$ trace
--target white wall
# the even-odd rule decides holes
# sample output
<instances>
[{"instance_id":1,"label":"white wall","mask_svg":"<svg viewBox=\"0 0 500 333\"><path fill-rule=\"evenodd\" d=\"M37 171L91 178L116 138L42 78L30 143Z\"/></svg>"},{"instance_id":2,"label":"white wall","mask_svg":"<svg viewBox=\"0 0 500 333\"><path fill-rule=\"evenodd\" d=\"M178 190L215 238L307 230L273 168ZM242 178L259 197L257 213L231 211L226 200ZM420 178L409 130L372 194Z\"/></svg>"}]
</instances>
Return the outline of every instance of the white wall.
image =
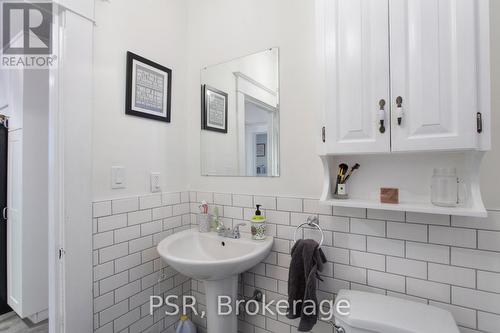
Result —
<instances>
[{"instance_id":1,"label":"white wall","mask_svg":"<svg viewBox=\"0 0 500 333\"><path fill-rule=\"evenodd\" d=\"M94 150L94 199L99 199L148 192L148 175L150 171L161 171L163 190L179 190L188 187L195 189L230 192L237 188L239 192L284 195L318 197L321 189L322 168L315 150L315 141L320 131L315 119L319 104L314 74L316 64L314 39L315 29L313 1L287 0L219 0L205 1L191 0L186 3L179 0L160 2L149 0L139 6L132 0L96 3L95 57ZM200 177L200 69L207 65L221 62L267 48L272 46L280 47L281 147L281 177L271 179L230 177ZM124 115L125 52L131 50L173 69L172 123L168 124ZM500 163L500 120L495 111L500 107L500 96L494 96L500 85L500 65L494 60L500 57L500 22L500 3L491 1L492 46L493 150L485 156L482 175L484 199L489 209L500 209L500 190L493 180L497 179L497 167ZM122 190L110 190L110 169L111 165L124 165L127 169L127 188ZM225 20L211 20L214 16L225 17Z\"/></svg>"},{"instance_id":2,"label":"white wall","mask_svg":"<svg viewBox=\"0 0 500 333\"><path fill-rule=\"evenodd\" d=\"M314 75L315 67L315 42L314 1L286 0L267 1L263 0L222 0L204 1L190 0L188 9L189 15L188 30L189 38L188 57L189 61L188 92L188 103L190 118L189 180L191 189L241 193L319 197L323 170L316 152L315 140L320 134L320 129L316 122L316 112L319 107ZM273 179L200 177L199 165L199 131L197 127L199 123L199 70L208 63L215 63L250 53L271 46L280 47L281 149L281 177ZM482 174L482 187L485 201L488 209L500 209L500 186L498 182L498 167L500 163L500 121L496 111L500 106L500 95L494 95L500 88L500 64L496 61L500 56L500 2L491 0L492 83L493 103L493 150L485 156ZM211 20L213 16L224 17L224 20ZM212 41L215 35L218 42Z\"/></svg>"},{"instance_id":3,"label":"white wall","mask_svg":"<svg viewBox=\"0 0 500 333\"><path fill-rule=\"evenodd\" d=\"M162 172L162 188L168 191L188 188L232 193L237 188L238 192L296 196L319 197L323 171L314 144L321 133L316 121L316 111L320 106L315 80L315 26L313 1L287 0L233 0L189 1L171 0L162 2L147 0L139 6L131 0L108 2L96 2L95 57L94 148L94 200L148 192L149 171ZM215 64L268 48L273 46L280 47L281 176L277 178L200 177L200 69L209 64ZM138 53L173 69L172 123L168 124L124 115L125 55L127 50ZM500 120L495 111L500 105L500 96L493 96L493 150L486 155L482 173L484 198L488 209L500 209L500 191L493 180L497 178L496 168L500 163L500 132ZM500 88L500 65L494 60L500 57L500 22L500 3L491 0L492 16L492 94ZM122 190L110 190L110 169L111 165L124 165L127 169L127 188ZM226 20L213 20L214 15Z\"/></svg>"},{"instance_id":4,"label":"white wall","mask_svg":"<svg viewBox=\"0 0 500 333\"><path fill-rule=\"evenodd\" d=\"M189 41L188 52L188 81L187 92L189 112L189 155L188 159L190 188L194 189L227 192L292 195L318 196L321 190L322 170L320 160L315 151L315 136L320 135L320 130L315 123L316 97L314 74L315 60L314 2L295 0L220 0L204 1L190 0L188 8L189 15L188 28ZM280 109L281 159L280 178L270 178L200 177L200 116L199 77L200 69L207 65L250 54L270 47L280 47ZM223 17L224 19L213 19L213 17Z\"/></svg>"},{"instance_id":5,"label":"white wall","mask_svg":"<svg viewBox=\"0 0 500 333\"><path fill-rule=\"evenodd\" d=\"M93 136L93 183L94 199L98 200L113 197L141 194L149 192L149 172L161 172L162 190L169 191L184 189L187 183L185 163L186 159L185 150L188 137L186 129L187 119L185 104L186 50L186 6L184 0L143 0L139 2L131 0L96 1L96 17L94 63L95 86ZM125 115L125 90L126 56L128 50L172 69L173 73L171 116L171 124ZM111 168L114 164L126 167L127 189L111 190ZM199 97L199 88L195 89Z\"/></svg>"},{"instance_id":6,"label":"white wall","mask_svg":"<svg viewBox=\"0 0 500 333\"><path fill-rule=\"evenodd\" d=\"M492 96L492 150L486 154L482 167L481 174L483 198L488 209L493 209L500 210L500 181L499 177L500 157L500 117L498 113L500 108L500 65L498 61L500 58L500 1L492 0L490 1L491 51L491 78L492 84L491 88Z\"/></svg>"}]
</instances>

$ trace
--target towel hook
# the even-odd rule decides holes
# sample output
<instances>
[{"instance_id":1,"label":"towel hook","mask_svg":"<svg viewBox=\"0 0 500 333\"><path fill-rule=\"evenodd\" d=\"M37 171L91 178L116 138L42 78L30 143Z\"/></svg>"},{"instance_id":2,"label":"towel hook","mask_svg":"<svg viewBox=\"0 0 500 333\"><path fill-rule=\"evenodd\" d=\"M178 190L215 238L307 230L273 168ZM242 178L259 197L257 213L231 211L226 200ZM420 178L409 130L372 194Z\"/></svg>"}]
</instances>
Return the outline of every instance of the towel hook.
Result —
<instances>
[{"instance_id":1,"label":"towel hook","mask_svg":"<svg viewBox=\"0 0 500 333\"><path fill-rule=\"evenodd\" d=\"M324 239L324 233L320 226L319 225L319 221L318 217L310 216L307 219L307 221L303 223L296 227L296 229L294 233L294 242L298 241L297 240L297 231L302 227L308 225L306 226L312 227L318 229L321 233L321 239L319 245L320 246L322 246Z\"/></svg>"}]
</instances>

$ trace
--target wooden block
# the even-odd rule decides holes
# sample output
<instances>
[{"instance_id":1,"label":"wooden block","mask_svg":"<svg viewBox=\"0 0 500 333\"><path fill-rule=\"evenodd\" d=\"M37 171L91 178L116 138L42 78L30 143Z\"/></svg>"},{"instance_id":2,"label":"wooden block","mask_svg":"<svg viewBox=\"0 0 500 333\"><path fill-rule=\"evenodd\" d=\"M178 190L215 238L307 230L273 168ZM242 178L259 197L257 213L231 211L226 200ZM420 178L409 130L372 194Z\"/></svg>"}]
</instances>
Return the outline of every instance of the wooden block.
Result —
<instances>
[{"instance_id":1,"label":"wooden block","mask_svg":"<svg viewBox=\"0 0 500 333\"><path fill-rule=\"evenodd\" d=\"M381 188L380 191L380 199L381 203L394 204L399 204L399 189L397 188Z\"/></svg>"}]
</instances>

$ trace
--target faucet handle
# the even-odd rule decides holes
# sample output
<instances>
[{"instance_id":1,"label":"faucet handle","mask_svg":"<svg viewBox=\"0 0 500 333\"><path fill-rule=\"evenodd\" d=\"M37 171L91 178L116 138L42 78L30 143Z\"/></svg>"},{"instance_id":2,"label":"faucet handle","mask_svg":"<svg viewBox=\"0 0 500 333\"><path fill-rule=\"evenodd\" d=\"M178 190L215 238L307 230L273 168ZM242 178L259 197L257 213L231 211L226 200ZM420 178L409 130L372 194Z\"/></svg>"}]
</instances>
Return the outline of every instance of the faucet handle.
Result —
<instances>
[{"instance_id":1,"label":"faucet handle","mask_svg":"<svg viewBox=\"0 0 500 333\"><path fill-rule=\"evenodd\" d=\"M221 221L217 226L216 229L216 233L217 231L218 235L223 236L225 233L227 229L226 228L222 223Z\"/></svg>"},{"instance_id":2,"label":"faucet handle","mask_svg":"<svg viewBox=\"0 0 500 333\"><path fill-rule=\"evenodd\" d=\"M246 223L238 223L235 227L234 225L233 234L234 238L240 238L241 236L239 228L246 225Z\"/></svg>"}]
</instances>

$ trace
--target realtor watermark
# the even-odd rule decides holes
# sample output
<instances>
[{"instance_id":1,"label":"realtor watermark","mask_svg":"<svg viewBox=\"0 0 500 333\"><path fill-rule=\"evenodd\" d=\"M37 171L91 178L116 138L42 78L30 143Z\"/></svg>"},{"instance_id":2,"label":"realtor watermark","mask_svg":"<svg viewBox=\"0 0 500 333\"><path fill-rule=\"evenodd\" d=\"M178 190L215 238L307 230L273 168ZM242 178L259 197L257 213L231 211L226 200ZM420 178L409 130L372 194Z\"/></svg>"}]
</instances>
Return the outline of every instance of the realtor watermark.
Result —
<instances>
[{"instance_id":1,"label":"realtor watermark","mask_svg":"<svg viewBox=\"0 0 500 333\"><path fill-rule=\"evenodd\" d=\"M264 294L262 301L250 300L238 300L234 301L230 296L218 296L217 301L217 316L239 315L242 309L246 315L255 316L255 315L286 316L290 311L299 312L307 316L317 315L320 320L325 321L331 321L336 314L343 316L349 316L351 307L350 302L344 299L335 301L333 300L323 300L318 303L310 300L302 301L294 301L292 305L286 300L273 300L267 301ZM203 319L206 315L205 311L198 312L196 304L196 298L192 296L181 296L171 295L164 298L157 296L150 296L150 315L153 315L154 311L161 308L164 309L165 315L174 316L181 314L187 314L189 311L196 316L200 315ZM181 305L177 305L180 301Z\"/></svg>"},{"instance_id":2,"label":"realtor watermark","mask_svg":"<svg viewBox=\"0 0 500 333\"><path fill-rule=\"evenodd\" d=\"M57 65L57 58L54 52L52 31L53 27L53 3L45 1L2 1L1 6L1 36L2 40L0 56L0 68L37 69L42 69L51 68Z\"/></svg>"},{"instance_id":3,"label":"realtor watermark","mask_svg":"<svg viewBox=\"0 0 500 333\"><path fill-rule=\"evenodd\" d=\"M177 316L181 314L187 314L189 310L196 316L200 315L203 319L205 317L206 313L203 311L199 314L196 306L197 302L195 297L186 295L182 296L173 295L169 295L164 298L157 296L150 296L150 315L154 315L153 314L155 310L163 307L165 315L172 316ZM178 304L179 300L182 300L182 304L179 306Z\"/></svg>"}]
</instances>

